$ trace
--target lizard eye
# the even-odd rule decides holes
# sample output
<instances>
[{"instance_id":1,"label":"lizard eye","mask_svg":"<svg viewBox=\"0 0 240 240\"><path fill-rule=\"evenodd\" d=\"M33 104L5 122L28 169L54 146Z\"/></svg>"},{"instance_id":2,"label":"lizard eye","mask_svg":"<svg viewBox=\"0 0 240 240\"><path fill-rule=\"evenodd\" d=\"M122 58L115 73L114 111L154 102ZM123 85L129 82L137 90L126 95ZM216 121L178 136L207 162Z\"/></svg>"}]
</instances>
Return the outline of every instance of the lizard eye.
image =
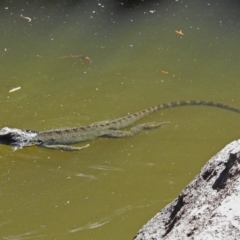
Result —
<instances>
[{"instance_id":1,"label":"lizard eye","mask_svg":"<svg viewBox=\"0 0 240 240\"><path fill-rule=\"evenodd\" d=\"M36 143L38 145L42 145L43 143L43 141L39 140L37 140Z\"/></svg>"}]
</instances>

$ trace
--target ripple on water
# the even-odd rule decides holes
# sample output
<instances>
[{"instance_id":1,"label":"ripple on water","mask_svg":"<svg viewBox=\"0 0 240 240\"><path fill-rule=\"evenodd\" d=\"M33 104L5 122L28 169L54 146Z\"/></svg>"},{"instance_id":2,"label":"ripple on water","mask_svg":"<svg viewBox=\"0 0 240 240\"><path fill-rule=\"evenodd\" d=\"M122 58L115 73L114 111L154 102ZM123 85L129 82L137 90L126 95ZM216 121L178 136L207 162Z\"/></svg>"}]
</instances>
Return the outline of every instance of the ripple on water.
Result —
<instances>
[{"instance_id":1,"label":"ripple on water","mask_svg":"<svg viewBox=\"0 0 240 240\"><path fill-rule=\"evenodd\" d=\"M111 171L124 171L124 169L115 167L108 166L98 165L92 165L94 166L89 166L89 168L98 169L96 170Z\"/></svg>"},{"instance_id":2,"label":"ripple on water","mask_svg":"<svg viewBox=\"0 0 240 240\"><path fill-rule=\"evenodd\" d=\"M74 175L78 177L88 178L94 180L98 180L96 179L98 178L93 175L87 175L82 173L78 173Z\"/></svg>"}]
</instances>

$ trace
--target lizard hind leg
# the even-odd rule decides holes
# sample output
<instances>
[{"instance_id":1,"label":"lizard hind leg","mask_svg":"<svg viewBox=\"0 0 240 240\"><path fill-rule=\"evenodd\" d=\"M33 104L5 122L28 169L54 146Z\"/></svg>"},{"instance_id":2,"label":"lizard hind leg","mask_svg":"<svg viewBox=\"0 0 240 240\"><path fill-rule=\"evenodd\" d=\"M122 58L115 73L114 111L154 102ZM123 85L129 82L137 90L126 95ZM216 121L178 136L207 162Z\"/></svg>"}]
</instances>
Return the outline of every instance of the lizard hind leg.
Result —
<instances>
[{"instance_id":1,"label":"lizard hind leg","mask_svg":"<svg viewBox=\"0 0 240 240\"><path fill-rule=\"evenodd\" d=\"M165 122L163 123L147 123L141 124L131 128L130 130L106 130L106 132L100 137L113 138L118 138L129 137L133 136L137 134L143 130L148 130L161 127L163 125L168 123L169 122Z\"/></svg>"}]
</instances>

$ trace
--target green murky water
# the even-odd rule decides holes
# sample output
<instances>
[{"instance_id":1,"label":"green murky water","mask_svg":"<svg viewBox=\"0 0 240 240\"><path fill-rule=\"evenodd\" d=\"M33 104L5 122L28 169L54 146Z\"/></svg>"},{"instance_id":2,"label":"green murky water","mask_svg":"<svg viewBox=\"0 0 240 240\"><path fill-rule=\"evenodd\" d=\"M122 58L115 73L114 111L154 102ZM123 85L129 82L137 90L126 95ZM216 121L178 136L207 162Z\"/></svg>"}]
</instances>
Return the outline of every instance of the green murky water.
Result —
<instances>
[{"instance_id":1,"label":"green murky water","mask_svg":"<svg viewBox=\"0 0 240 240\"><path fill-rule=\"evenodd\" d=\"M0 73L0 82L1 126L40 130L64 127L71 127L122 116L164 102L180 100L199 99L219 102L240 108L239 81L240 76L239 69L239 5L224 1L199 1L168 1L137 6L131 9L126 9L109 1L94 1L73 6L63 5L15 5L11 3L1 4ZM131 239L143 224L174 198L197 173L207 160L229 142L239 137L238 128L240 115L223 110L206 107L186 107L166 110L145 118L140 122L171 121L169 125L125 139L100 139L90 142L90 147L80 152L64 152L32 147L13 152L9 146L0 145L0 215L0 239ZM93 60L92 64L78 58L59 58L72 55L89 56ZM9 94L9 90L19 86L20 90ZM183 30L184 36L175 34L175 30ZM19 16L31 17L31 22Z\"/></svg>"}]
</instances>

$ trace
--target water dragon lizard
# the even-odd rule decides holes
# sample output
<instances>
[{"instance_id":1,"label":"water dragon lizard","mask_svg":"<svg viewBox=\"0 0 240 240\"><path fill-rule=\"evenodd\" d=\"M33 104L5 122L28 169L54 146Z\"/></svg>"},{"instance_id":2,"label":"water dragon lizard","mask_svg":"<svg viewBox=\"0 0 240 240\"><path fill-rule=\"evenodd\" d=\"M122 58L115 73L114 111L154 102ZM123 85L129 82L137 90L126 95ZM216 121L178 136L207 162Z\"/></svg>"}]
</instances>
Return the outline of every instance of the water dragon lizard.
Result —
<instances>
[{"instance_id":1,"label":"water dragon lizard","mask_svg":"<svg viewBox=\"0 0 240 240\"><path fill-rule=\"evenodd\" d=\"M157 128L167 123L168 122L158 123L144 123L133 127L129 130L119 130L131 125L140 119L152 113L165 109L184 106L190 106L194 105L201 106L207 106L220 108L235 112L240 113L240 109L235 108L219 103L204 101L198 101L194 100L192 101L184 101L165 103L151 107L141 111L123 117L110 120L93 123L89 125L72 128L57 129L39 132L32 130L24 130L5 127L0 130L0 143L14 146L14 150L27 146L32 146L34 145L47 148L72 151L76 150L80 150L89 146L89 144L81 147L71 146L69 145L73 144L96 139L98 137L115 138L129 137L139 133L143 130Z\"/></svg>"}]
</instances>

